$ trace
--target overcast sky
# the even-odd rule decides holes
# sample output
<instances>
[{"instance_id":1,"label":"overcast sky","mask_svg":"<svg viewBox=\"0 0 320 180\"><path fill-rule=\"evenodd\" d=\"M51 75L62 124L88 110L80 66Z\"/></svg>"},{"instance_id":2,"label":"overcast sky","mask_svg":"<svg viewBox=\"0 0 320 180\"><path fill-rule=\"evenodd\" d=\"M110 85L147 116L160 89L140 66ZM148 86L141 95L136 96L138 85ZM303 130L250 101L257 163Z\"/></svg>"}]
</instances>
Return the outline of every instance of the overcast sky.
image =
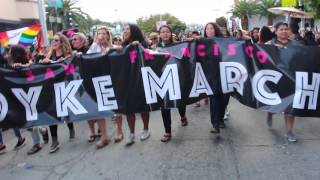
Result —
<instances>
[{"instance_id":1,"label":"overcast sky","mask_svg":"<svg viewBox=\"0 0 320 180\"><path fill-rule=\"evenodd\" d=\"M180 19L188 24L193 23L201 24L205 24L210 21L214 21L216 17L227 16L227 12L229 12L233 4L234 0L166 0L78 0L77 6L82 8L82 10L88 13L91 17L100 19L101 20L109 22L119 21L119 20L123 21L134 22L140 17L146 17L152 14L160 14L169 13Z\"/></svg>"}]
</instances>

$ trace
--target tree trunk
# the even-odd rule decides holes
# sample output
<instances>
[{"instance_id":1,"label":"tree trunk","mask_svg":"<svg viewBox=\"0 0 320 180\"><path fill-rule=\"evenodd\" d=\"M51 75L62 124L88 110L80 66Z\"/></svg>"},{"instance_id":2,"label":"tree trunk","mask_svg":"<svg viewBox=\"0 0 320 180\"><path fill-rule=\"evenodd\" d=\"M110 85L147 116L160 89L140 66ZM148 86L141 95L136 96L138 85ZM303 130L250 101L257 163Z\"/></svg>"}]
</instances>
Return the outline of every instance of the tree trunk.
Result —
<instances>
[{"instance_id":1,"label":"tree trunk","mask_svg":"<svg viewBox=\"0 0 320 180\"><path fill-rule=\"evenodd\" d=\"M248 21L248 16L244 16L241 20L242 27L244 30L248 30L248 25L249 19Z\"/></svg>"},{"instance_id":2,"label":"tree trunk","mask_svg":"<svg viewBox=\"0 0 320 180\"><path fill-rule=\"evenodd\" d=\"M273 18L272 17L268 17L268 26L272 26L273 24Z\"/></svg>"}]
</instances>

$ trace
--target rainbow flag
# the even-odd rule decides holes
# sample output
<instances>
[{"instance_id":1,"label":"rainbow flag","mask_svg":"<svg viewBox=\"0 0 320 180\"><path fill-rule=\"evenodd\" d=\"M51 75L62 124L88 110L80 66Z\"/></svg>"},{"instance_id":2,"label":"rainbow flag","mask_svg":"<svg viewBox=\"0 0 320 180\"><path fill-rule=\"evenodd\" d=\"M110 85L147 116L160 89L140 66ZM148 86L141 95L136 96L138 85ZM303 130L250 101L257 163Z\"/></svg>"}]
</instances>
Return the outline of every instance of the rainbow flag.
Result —
<instances>
[{"instance_id":1,"label":"rainbow flag","mask_svg":"<svg viewBox=\"0 0 320 180\"><path fill-rule=\"evenodd\" d=\"M9 45L15 45L20 44L24 46L28 46L33 44L35 39L40 31L41 27L41 25L40 24L36 24L28 27L25 27L17 29L4 32L0 32L0 42L2 47L6 47Z\"/></svg>"},{"instance_id":2,"label":"rainbow flag","mask_svg":"<svg viewBox=\"0 0 320 180\"><path fill-rule=\"evenodd\" d=\"M31 26L24 30L21 35L19 42L19 44L25 46L29 46L33 44L35 39L38 35L41 29L41 25L40 24L36 24L36 25Z\"/></svg>"},{"instance_id":3,"label":"rainbow flag","mask_svg":"<svg viewBox=\"0 0 320 180\"><path fill-rule=\"evenodd\" d=\"M0 39L1 47L7 47L9 43L9 37L8 37L6 32L0 32Z\"/></svg>"}]
</instances>

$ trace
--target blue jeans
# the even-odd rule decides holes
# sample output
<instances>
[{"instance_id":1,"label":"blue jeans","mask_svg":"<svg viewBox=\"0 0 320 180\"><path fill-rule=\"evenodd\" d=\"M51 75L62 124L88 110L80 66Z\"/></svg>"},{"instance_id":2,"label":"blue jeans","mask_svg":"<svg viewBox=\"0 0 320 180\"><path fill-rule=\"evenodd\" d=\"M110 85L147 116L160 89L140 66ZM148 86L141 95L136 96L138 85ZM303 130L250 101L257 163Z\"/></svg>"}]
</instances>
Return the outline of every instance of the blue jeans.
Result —
<instances>
[{"instance_id":1,"label":"blue jeans","mask_svg":"<svg viewBox=\"0 0 320 180\"><path fill-rule=\"evenodd\" d=\"M18 127L14 127L16 128L13 128L15 136L19 139L23 138L22 137L20 131ZM0 145L4 144L3 143L2 133L2 129L0 127Z\"/></svg>"},{"instance_id":2,"label":"blue jeans","mask_svg":"<svg viewBox=\"0 0 320 180\"><path fill-rule=\"evenodd\" d=\"M33 146L34 145L40 144L40 128L38 127L33 127L31 133L32 138L33 142Z\"/></svg>"}]
</instances>

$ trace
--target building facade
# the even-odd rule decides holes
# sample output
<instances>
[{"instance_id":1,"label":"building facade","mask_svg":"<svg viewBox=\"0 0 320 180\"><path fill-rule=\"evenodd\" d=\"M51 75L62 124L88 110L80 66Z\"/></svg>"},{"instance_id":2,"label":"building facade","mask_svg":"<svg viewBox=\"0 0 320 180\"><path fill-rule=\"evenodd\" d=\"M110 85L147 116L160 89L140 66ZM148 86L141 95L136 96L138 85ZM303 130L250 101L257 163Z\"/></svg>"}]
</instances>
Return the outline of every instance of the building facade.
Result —
<instances>
[{"instance_id":1,"label":"building facade","mask_svg":"<svg viewBox=\"0 0 320 180\"><path fill-rule=\"evenodd\" d=\"M3 0L1 1L0 12L0 31L5 31L18 28L27 25L34 24L39 22L38 8L38 4L37 0Z\"/></svg>"}]
</instances>

